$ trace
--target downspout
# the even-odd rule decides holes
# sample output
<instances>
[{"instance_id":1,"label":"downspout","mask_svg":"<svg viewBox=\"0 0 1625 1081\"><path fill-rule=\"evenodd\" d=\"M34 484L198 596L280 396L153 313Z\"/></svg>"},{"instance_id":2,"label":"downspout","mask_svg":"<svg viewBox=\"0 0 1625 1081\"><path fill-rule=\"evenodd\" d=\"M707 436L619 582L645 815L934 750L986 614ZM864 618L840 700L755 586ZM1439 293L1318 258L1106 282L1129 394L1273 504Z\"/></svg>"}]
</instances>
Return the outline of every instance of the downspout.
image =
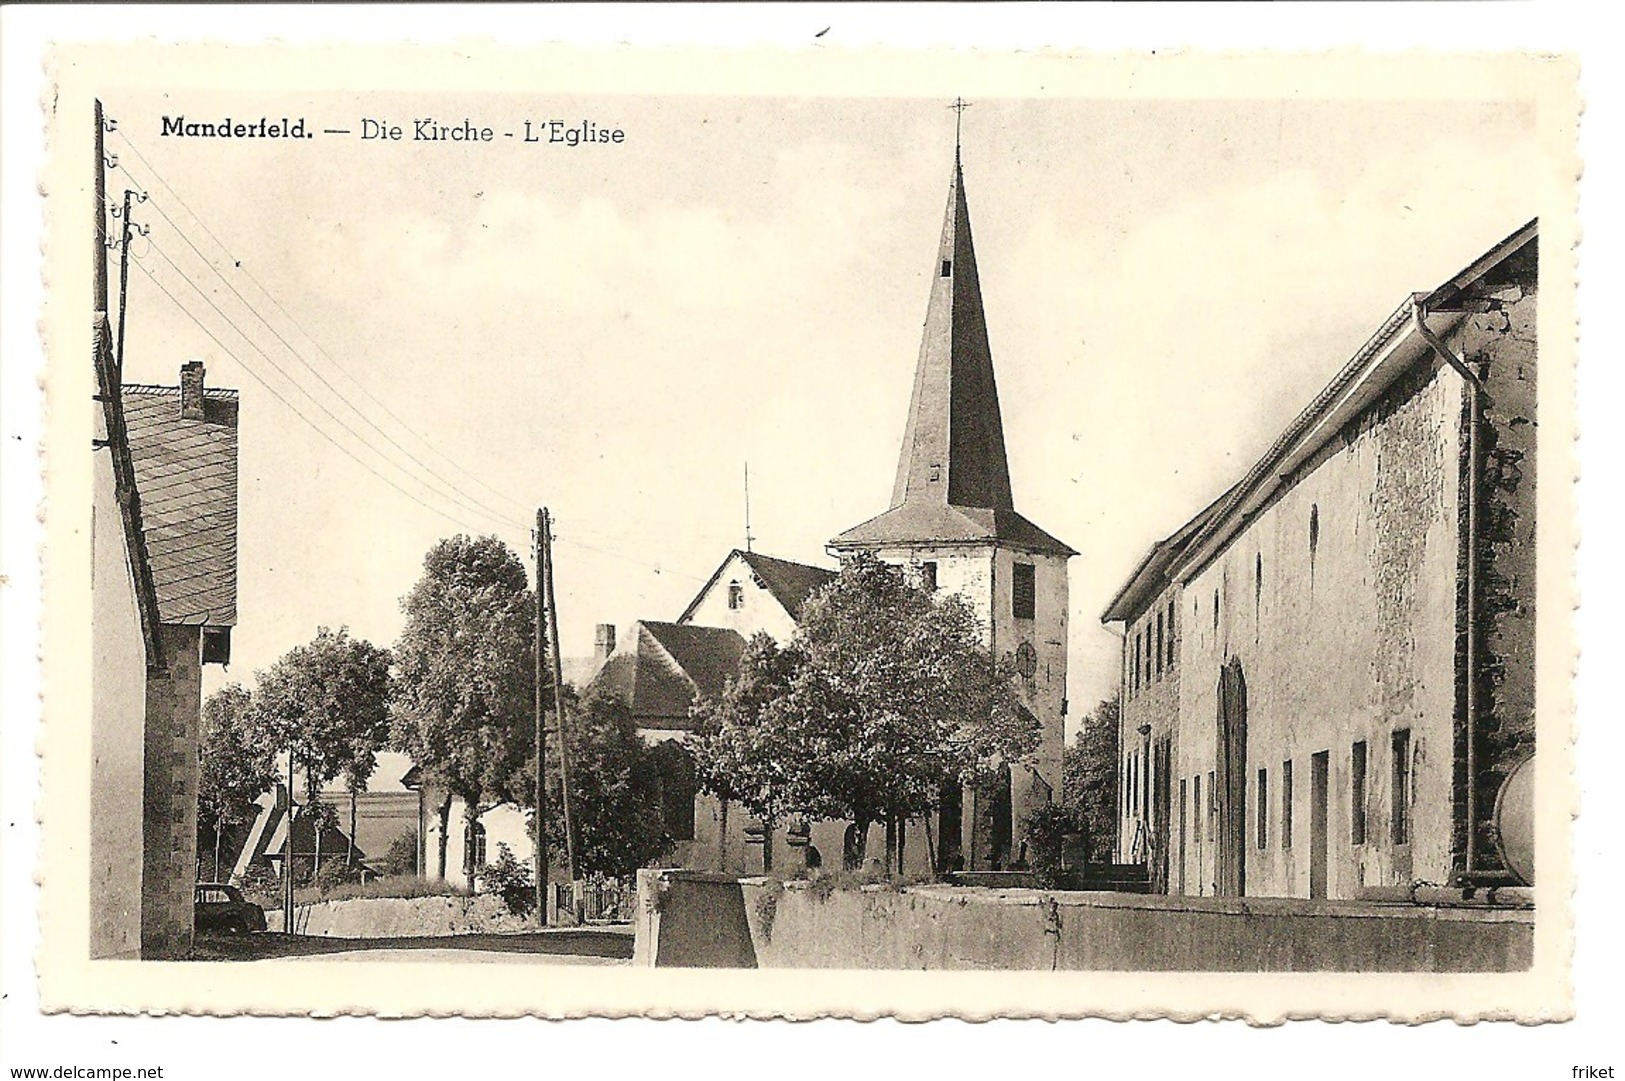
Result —
<instances>
[{"instance_id":1,"label":"downspout","mask_svg":"<svg viewBox=\"0 0 1625 1081\"><path fill-rule=\"evenodd\" d=\"M1470 880L1477 875L1477 758L1476 751L1478 706L1477 613L1479 451L1483 388L1481 378L1433 332L1426 323L1427 309L1424 299L1413 298L1412 307L1413 326L1432 351L1463 378L1469 390L1469 466L1467 478L1467 555L1465 568L1466 588L1466 700L1467 822L1464 879Z\"/></svg>"}]
</instances>

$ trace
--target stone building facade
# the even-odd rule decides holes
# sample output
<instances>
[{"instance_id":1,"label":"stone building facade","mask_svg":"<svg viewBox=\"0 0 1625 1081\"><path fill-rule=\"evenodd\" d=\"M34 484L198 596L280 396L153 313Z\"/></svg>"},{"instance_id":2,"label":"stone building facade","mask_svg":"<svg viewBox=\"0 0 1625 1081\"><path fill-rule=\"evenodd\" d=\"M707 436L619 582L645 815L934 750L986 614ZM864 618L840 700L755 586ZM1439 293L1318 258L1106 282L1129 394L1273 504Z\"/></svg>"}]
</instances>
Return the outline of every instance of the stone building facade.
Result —
<instances>
[{"instance_id":1,"label":"stone building facade","mask_svg":"<svg viewBox=\"0 0 1625 1081\"><path fill-rule=\"evenodd\" d=\"M1410 884L1517 880L1491 824L1500 783L1534 751L1535 416L1538 233L1532 222L1438 289L1406 300L1238 485L1147 555L1102 617L1124 626L1118 857L1150 865L1153 881L1174 894L1354 898Z\"/></svg>"}]
</instances>

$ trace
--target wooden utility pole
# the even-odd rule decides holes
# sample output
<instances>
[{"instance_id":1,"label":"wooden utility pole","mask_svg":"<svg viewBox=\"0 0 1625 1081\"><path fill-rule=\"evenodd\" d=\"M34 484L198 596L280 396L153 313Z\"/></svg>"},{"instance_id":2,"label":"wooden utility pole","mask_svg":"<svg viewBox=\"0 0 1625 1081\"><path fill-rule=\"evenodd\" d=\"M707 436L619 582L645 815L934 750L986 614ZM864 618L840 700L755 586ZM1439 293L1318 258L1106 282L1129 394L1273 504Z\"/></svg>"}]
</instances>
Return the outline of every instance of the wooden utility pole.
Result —
<instances>
[{"instance_id":1,"label":"wooden utility pole","mask_svg":"<svg viewBox=\"0 0 1625 1081\"><path fill-rule=\"evenodd\" d=\"M541 516L541 563L544 574L549 642L559 736L559 759L568 873L573 887L578 879L575 832L573 826L569 760L568 720L563 690L562 669L558 636L550 514L544 507Z\"/></svg>"},{"instance_id":2,"label":"wooden utility pole","mask_svg":"<svg viewBox=\"0 0 1625 1081\"><path fill-rule=\"evenodd\" d=\"M121 226L122 231L121 246L119 293L119 311L115 359L117 380L122 384L126 322L129 252L131 237L131 209L132 191L126 188L123 196Z\"/></svg>"},{"instance_id":3,"label":"wooden utility pole","mask_svg":"<svg viewBox=\"0 0 1625 1081\"><path fill-rule=\"evenodd\" d=\"M541 926L547 924L548 860L546 828L547 822L545 770L546 760L544 689L544 605L542 539L546 527L544 510L538 508L533 549L536 568L534 655L534 734L536 769L534 796L535 802L535 819L534 870L537 920Z\"/></svg>"},{"instance_id":4,"label":"wooden utility pole","mask_svg":"<svg viewBox=\"0 0 1625 1081\"><path fill-rule=\"evenodd\" d=\"M288 751L288 773L286 823L283 863L283 893L284 933L290 935L294 933L294 848L293 841L294 819L294 753L291 744Z\"/></svg>"}]
</instances>

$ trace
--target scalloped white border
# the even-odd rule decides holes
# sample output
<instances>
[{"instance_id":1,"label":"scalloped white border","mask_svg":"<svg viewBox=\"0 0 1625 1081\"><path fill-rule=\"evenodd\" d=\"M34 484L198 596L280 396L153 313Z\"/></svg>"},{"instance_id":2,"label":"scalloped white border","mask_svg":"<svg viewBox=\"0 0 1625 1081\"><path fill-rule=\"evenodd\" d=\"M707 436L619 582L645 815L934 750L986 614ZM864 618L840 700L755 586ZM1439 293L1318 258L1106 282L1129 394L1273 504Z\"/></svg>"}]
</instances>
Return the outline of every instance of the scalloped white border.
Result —
<instances>
[{"instance_id":1,"label":"scalloped white border","mask_svg":"<svg viewBox=\"0 0 1625 1081\"><path fill-rule=\"evenodd\" d=\"M1241 1017L1265 1025L1292 1017L1551 1020L1569 1017L1572 938L1568 822L1543 815L1535 970L1523 974L1477 975L706 972L571 968L568 980L549 981L527 966L262 963L223 971L254 978L224 981L219 966L87 961L75 956L87 922L77 837L85 836L87 690L76 663L89 604L82 535L88 499L88 413L51 409L89 394L84 341L83 215L51 208L46 334L53 347L44 438L51 506L46 547L44 774L40 996L46 1010L218 1014L543 1016L964 1017ZM220 46L174 49L145 43L114 47L69 46L56 55L51 103L58 115L82 115L96 81L205 88L222 82L372 88L408 79L456 88L631 90L769 94L1004 94L1200 96L1290 92L1322 96L1529 96L1538 102L1552 167L1540 204L1544 250L1542 304L1540 612L1565 613L1574 608L1573 490L1555 481L1574 472L1574 262L1553 257L1577 241L1575 126L1579 109L1573 61L1555 56L1471 57L1419 52L1383 57L1348 50L1314 55L1229 57L1212 54L1082 56L981 51L732 50L629 53L625 48L551 49L545 56L471 44L450 50L332 45L294 51ZM1542 621L1538 688L1542 747L1538 791L1542 806L1576 809L1571 750L1573 627L1567 618ZM53 143L44 186L68 208L81 206L89 147L64 138Z\"/></svg>"}]
</instances>

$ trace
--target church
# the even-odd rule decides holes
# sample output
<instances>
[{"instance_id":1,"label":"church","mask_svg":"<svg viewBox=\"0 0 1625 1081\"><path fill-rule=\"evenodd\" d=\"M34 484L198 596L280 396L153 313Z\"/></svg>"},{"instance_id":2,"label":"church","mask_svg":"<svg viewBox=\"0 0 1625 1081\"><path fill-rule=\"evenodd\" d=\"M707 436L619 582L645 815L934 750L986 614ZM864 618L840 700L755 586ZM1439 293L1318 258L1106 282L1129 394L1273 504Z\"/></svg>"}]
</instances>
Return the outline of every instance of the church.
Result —
<instances>
[{"instance_id":1,"label":"church","mask_svg":"<svg viewBox=\"0 0 1625 1081\"><path fill-rule=\"evenodd\" d=\"M933 822L910 822L905 830L903 873L1012 869L1027 862L1020 824L1032 809L1059 797L1067 670L1068 560L1077 553L1016 511L958 145L947 203L889 509L830 538L825 547L837 561L864 551L894 565L928 591L961 594L981 619L989 650L1014 658L1019 675L1018 694L1042 731L1039 747L1027 760L1009 764L1001 781L979 790L947 790ZM795 633L803 602L837 572L745 551L731 552L675 622L639 621L625 633L591 684L628 702L641 732L681 772L684 740L692 731L687 708L698 697L719 694L751 635L761 631L784 643ZM697 869L758 874L776 853L813 849L828 866L856 850L851 823L829 821L785 824L774 837L706 794L666 800L667 827L678 842L672 862ZM874 824L867 851L881 850L883 825Z\"/></svg>"}]
</instances>

